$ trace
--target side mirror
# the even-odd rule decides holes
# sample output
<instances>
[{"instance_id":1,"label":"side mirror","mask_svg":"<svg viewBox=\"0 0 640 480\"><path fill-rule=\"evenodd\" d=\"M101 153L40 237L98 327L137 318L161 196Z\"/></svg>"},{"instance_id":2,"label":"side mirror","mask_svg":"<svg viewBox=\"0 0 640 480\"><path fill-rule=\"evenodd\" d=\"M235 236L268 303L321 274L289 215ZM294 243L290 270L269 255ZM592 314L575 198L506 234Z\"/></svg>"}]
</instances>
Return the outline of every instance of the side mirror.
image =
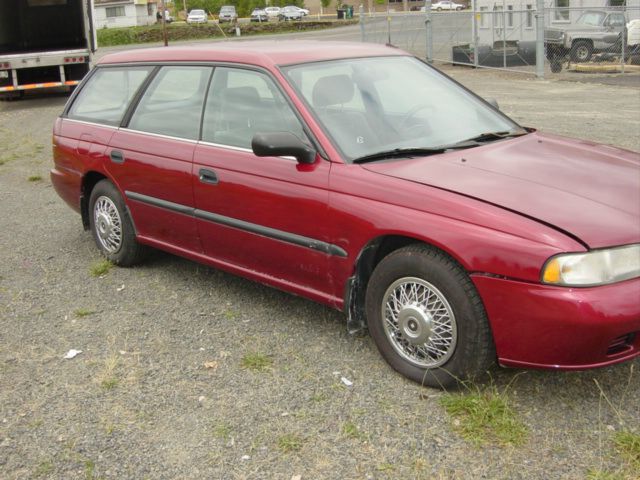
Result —
<instances>
[{"instance_id":1,"label":"side mirror","mask_svg":"<svg viewBox=\"0 0 640 480\"><path fill-rule=\"evenodd\" d=\"M487 98L484 100L496 109L496 110L500 110L499 105L496 99L492 98Z\"/></svg>"},{"instance_id":2,"label":"side mirror","mask_svg":"<svg viewBox=\"0 0 640 480\"><path fill-rule=\"evenodd\" d=\"M266 133L256 133L252 139L251 145L254 154L259 157L276 156L292 156L299 162L305 164L310 164L314 162L317 152L309 145L291 132L268 132Z\"/></svg>"}]
</instances>

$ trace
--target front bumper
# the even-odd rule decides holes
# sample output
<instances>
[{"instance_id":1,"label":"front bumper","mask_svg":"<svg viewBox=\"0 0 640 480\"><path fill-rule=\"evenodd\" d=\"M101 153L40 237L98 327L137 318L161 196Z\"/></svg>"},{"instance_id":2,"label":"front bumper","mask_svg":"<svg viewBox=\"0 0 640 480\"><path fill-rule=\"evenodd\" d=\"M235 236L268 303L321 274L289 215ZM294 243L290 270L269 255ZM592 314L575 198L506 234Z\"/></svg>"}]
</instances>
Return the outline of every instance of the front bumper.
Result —
<instances>
[{"instance_id":1,"label":"front bumper","mask_svg":"<svg viewBox=\"0 0 640 480\"><path fill-rule=\"evenodd\" d=\"M579 370L606 366L629 360L640 355L640 278L605 286L588 288L569 288L527 283L487 276L473 275L472 279L479 292L488 315L500 364L506 366L532 368Z\"/></svg>"}]
</instances>

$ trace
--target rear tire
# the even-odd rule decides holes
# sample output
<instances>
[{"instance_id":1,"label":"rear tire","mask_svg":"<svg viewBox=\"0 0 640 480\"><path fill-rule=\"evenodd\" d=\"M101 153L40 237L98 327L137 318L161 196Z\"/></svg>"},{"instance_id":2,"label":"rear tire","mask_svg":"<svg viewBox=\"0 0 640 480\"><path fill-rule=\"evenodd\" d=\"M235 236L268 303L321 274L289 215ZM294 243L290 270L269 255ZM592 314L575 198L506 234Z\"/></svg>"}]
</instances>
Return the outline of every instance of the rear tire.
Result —
<instances>
[{"instance_id":1,"label":"rear tire","mask_svg":"<svg viewBox=\"0 0 640 480\"><path fill-rule=\"evenodd\" d=\"M134 228L127 209L121 196L117 189L110 181L105 179L97 183L91 192L89 206L90 228L95 242L102 254L113 263L120 266L130 266L140 262L146 256L147 248L137 242Z\"/></svg>"},{"instance_id":2,"label":"rear tire","mask_svg":"<svg viewBox=\"0 0 640 480\"><path fill-rule=\"evenodd\" d=\"M445 388L455 386L459 383L479 377L495 363L495 350L489 324L480 298L468 275L460 265L443 252L425 245L415 244L396 250L383 259L376 267L368 284L365 303L369 331L381 354L391 367L409 379L430 387Z\"/></svg>"}]
</instances>

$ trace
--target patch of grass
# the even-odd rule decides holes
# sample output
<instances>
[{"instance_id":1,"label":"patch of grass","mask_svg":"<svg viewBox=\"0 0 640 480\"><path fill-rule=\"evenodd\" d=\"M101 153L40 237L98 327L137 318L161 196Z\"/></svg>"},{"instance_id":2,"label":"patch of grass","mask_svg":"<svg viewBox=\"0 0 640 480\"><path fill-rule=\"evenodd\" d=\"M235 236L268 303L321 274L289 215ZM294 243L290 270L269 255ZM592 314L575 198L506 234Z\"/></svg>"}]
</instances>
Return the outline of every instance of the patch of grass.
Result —
<instances>
[{"instance_id":1,"label":"patch of grass","mask_svg":"<svg viewBox=\"0 0 640 480\"><path fill-rule=\"evenodd\" d=\"M625 480L623 476L619 473L615 472L610 472L599 470L594 470L592 469L587 472L586 480Z\"/></svg>"},{"instance_id":2,"label":"patch of grass","mask_svg":"<svg viewBox=\"0 0 640 480\"><path fill-rule=\"evenodd\" d=\"M91 460L85 460L84 463L84 471L85 479L88 480L93 480L96 478L95 475L95 464L96 463Z\"/></svg>"},{"instance_id":3,"label":"patch of grass","mask_svg":"<svg viewBox=\"0 0 640 480\"><path fill-rule=\"evenodd\" d=\"M342 433L345 437L353 439L359 439L363 437L363 433L359 430L356 424L350 421L346 421L342 426Z\"/></svg>"},{"instance_id":4,"label":"patch of grass","mask_svg":"<svg viewBox=\"0 0 640 480\"><path fill-rule=\"evenodd\" d=\"M237 317L238 316L235 312L231 310L228 310L224 312L224 314L225 318L231 320Z\"/></svg>"},{"instance_id":5,"label":"patch of grass","mask_svg":"<svg viewBox=\"0 0 640 480\"><path fill-rule=\"evenodd\" d=\"M50 475L54 470L54 466L51 460L45 460L38 464L36 468L33 473L34 477L41 477Z\"/></svg>"},{"instance_id":6,"label":"patch of grass","mask_svg":"<svg viewBox=\"0 0 640 480\"><path fill-rule=\"evenodd\" d=\"M213 432L213 433L215 437L220 439L227 440L230 438L231 434L231 429L228 425L224 424L219 424L214 427Z\"/></svg>"},{"instance_id":7,"label":"patch of grass","mask_svg":"<svg viewBox=\"0 0 640 480\"><path fill-rule=\"evenodd\" d=\"M392 464L388 463L383 463L376 466L376 470L383 472L387 471L391 471L394 470L394 466Z\"/></svg>"},{"instance_id":8,"label":"patch of grass","mask_svg":"<svg viewBox=\"0 0 640 480\"><path fill-rule=\"evenodd\" d=\"M303 443L303 439L299 436L295 434L286 434L281 436L277 440L277 445L280 450L286 453L293 452L301 450Z\"/></svg>"},{"instance_id":9,"label":"patch of grass","mask_svg":"<svg viewBox=\"0 0 640 480\"><path fill-rule=\"evenodd\" d=\"M640 478L640 435L626 430L625 430L614 433L613 440L616 450L632 469L636 469Z\"/></svg>"},{"instance_id":10,"label":"patch of grass","mask_svg":"<svg viewBox=\"0 0 640 480\"><path fill-rule=\"evenodd\" d=\"M111 390L115 388L119 385L120 381L117 375L116 371L118 367L119 363L119 358L113 354L112 356L106 359L103 370L98 374L97 380L101 388L105 390Z\"/></svg>"},{"instance_id":11,"label":"patch of grass","mask_svg":"<svg viewBox=\"0 0 640 480\"><path fill-rule=\"evenodd\" d=\"M241 364L244 368L256 371L265 371L271 368L273 361L269 356L259 353L247 353L242 357Z\"/></svg>"},{"instance_id":12,"label":"patch of grass","mask_svg":"<svg viewBox=\"0 0 640 480\"><path fill-rule=\"evenodd\" d=\"M449 416L452 417L454 429L465 439L478 446L488 443L496 442L502 445L522 445L527 437L529 431L511 407L507 391L500 392L494 384L484 389L475 388L463 393L445 394L439 401Z\"/></svg>"},{"instance_id":13,"label":"patch of grass","mask_svg":"<svg viewBox=\"0 0 640 480\"><path fill-rule=\"evenodd\" d=\"M5 164L9 162L18 158L19 157L17 154L13 153L9 154L7 154L0 156L0 166Z\"/></svg>"},{"instance_id":14,"label":"patch of grass","mask_svg":"<svg viewBox=\"0 0 640 480\"><path fill-rule=\"evenodd\" d=\"M38 182L42 180L42 177L39 175L33 175L31 176L30 176L26 179L30 182Z\"/></svg>"},{"instance_id":15,"label":"patch of grass","mask_svg":"<svg viewBox=\"0 0 640 480\"><path fill-rule=\"evenodd\" d=\"M114 266L113 263L106 259L104 259L95 263L91 266L90 271L93 276L98 277L105 274L109 272L112 267Z\"/></svg>"},{"instance_id":16,"label":"patch of grass","mask_svg":"<svg viewBox=\"0 0 640 480\"><path fill-rule=\"evenodd\" d=\"M75 316L80 318L92 315L96 313L94 310L91 310L83 308L78 308L80 309L75 310L74 314Z\"/></svg>"}]
</instances>

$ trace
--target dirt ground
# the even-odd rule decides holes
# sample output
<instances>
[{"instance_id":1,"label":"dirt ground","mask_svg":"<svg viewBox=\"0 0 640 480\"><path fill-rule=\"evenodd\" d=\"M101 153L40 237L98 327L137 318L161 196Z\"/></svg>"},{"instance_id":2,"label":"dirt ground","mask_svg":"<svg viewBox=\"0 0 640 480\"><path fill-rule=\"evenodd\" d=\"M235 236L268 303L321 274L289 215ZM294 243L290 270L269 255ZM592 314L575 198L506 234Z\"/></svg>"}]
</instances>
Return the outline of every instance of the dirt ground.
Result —
<instances>
[{"instance_id":1,"label":"dirt ground","mask_svg":"<svg viewBox=\"0 0 640 480\"><path fill-rule=\"evenodd\" d=\"M59 94L0 104L0 478L173 479L432 479L530 479L633 478L640 473L625 467L611 440L616 431L640 428L640 361L588 372L566 373L495 369L492 383L507 396L517 417L529 430L523 445L508 447L492 441L477 447L463 439L441 405L442 393L410 383L387 367L369 338L348 336L342 314L313 303L167 254L157 253L143 265L131 269L114 268L96 277L90 271L101 259L89 234L81 229L80 218L57 197L49 181L51 126L67 99ZM529 79L510 74L447 67L452 77L486 97L495 97L505 112L524 125L640 151L640 94L637 87ZM62 359L71 348L83 351L73 359ZM346 387L341 376L354 383Z\"/></svg>"}]
</instances>

